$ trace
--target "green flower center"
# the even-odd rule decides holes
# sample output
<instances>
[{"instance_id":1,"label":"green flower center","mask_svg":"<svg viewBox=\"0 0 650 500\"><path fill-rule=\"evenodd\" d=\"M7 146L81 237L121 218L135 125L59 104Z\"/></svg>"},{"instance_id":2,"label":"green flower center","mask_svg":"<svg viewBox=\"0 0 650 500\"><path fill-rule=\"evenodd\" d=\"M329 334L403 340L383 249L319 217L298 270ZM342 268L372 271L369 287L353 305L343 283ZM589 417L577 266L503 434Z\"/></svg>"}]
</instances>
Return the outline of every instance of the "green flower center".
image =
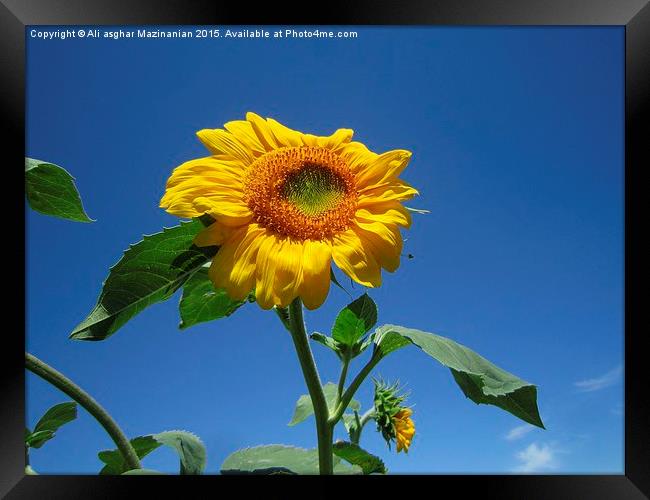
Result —
<instances>
[{"instance_id":1,"label":"green flower center","mask_svg":"<svg viewBox=\"0 0 650 500\"><path fill-rule=\"evenodd\" d=\"M342 178L329 168L313 163L305 163L303 167L289 174L285 180L280 190L282 197L294 205L299 211L308 216L316 217L335 208L346 194L346 186Z\"/></svg>"},{"instance_id":2,"label":"green flower center","mask_svg":"<svg viewBox=\"0 0 650 500\"><path fill-rule=\"evenodd\" d=\"M254 215L255 222L281 236L288 236L298 241L315 240L325 240L347 230L352 223L356 208L358 196L354 177L347 163L342 157L326 148L305 146L281 148L267 153L258 158L246 171L243 178L244 190L244 200Z\"/></svg>"}]
</instances>

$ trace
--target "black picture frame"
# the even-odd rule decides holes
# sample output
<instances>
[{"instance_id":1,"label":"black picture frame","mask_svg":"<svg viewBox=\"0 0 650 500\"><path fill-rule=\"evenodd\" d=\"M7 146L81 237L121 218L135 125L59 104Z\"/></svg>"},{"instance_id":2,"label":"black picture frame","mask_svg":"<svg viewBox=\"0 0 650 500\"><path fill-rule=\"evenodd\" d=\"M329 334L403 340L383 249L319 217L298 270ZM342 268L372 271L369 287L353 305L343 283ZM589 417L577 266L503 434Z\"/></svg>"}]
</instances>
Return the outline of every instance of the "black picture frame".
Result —
<instances>
[{"instance_id":1,"label":"black picture frame","mask_svg":"<svg viewBox=\"0 0 650 500\"><path fill-rule=\"evenodd\" d=\"M592 25L625 26L625 426L625 473L620 475L456 475L388 476L368 480L346 477L266 477L203 476L198 479L176 476L158 476L154 479L137 479L108 476L24 476L25 371L23 361L24 325L11 329L6 322L1 352L0 459L0 495L9 498L128 498L145 494L184 492L185 496L196 487L205 487L218 496L236 486L241 496L248 488L263 487L266 495L279 491L284 499L300 480L299 490L308 495L304 482L317 480L319 495L360 485L367 492L376 487L385 496L392 490L415 495L424 490L435 496L451 490L457 496L478 495L502 499L637 499L650 497L650 399L645 389L643 364L649 353L644 341L640 285L644 272L641 255L647 256L647 247L641 246L642 172L650 163L650 141L643 131L650 120L650 6L648 0L467 0L401 1L369 0L320 4L311 9L282 8L274 2L236 5L199 0L0 0L0 58L2 118L5 137L4 157L7 171L20 172L18 167L24 160L25 112L25 25L123 25L127 24L250 25L327 25ZM25 256L24 222L11 231L11 241L5 266L17 270L16 279L6 287L17 302L6 315L19 318L15 311L25 312L19 265ZM17 182L4 190L15 195L15 207L26 206ZM18 219L8 210L4 219Z\"/></svg>"}]
</instances>

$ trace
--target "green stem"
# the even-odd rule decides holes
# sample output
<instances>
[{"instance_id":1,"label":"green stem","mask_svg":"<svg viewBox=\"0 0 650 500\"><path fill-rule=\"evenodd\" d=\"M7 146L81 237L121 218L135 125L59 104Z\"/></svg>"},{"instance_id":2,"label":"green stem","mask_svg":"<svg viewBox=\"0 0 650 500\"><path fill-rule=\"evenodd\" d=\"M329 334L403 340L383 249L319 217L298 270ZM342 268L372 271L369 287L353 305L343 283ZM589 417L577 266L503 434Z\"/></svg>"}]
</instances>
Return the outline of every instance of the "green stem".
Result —
<instances>
[{"instance_id":1,"label":"green stem","mask_svg":"<svg viewBox=\"0 0 650 500\"><path fill-rule=\"evenodd\" d=\"M368 421L374 418L375 414L375 410L374 407L365 412L362 416L360 420L360 428L363 428Z\"/></svg>"},{"instance_id":2,"label":"green stem","mask_svg":"<svg viewBox=\"0 0 650 500\"><path fill-rule=\"evenodd\" d=\"M381 359L381 355L379 351L375 351L370 359L357 375L344 393L339 402L333 415L329 419L330 425L334 426L338 422L360 385L371 371Z\"/></svg>"},{"instance_id":3,"label":"green stem","mask_svg":"<svg viewBox=\"0 0 650 500\"><path fill-rule=\"evenodd\" d=\"M138 457L134 449L128 439L113 419L92 397L73 382L62 374L39 359L29 353L25 353L26 358L25 363L26 368L56 387L73 399L89 412L104 428L115 443L122 455L129 469L138 469L142 468Z\"/></svg>"},{"instance_id":4,"label":"green stem","mask_svg":"<svg viewBox=\"0 0 650 500\"><path fill-rule=\"evenodd\" d=\"M291 331L291 327L288 308L284 308L276 306L273 309L276 314L279 318L285 327L290 333Z\"/></svg>"},{"instance_id":5,"label":"green stem","mask_svg":"<svg viewBox=\"0 0 650 500\"><path fill-rule=\"evenodd\" d=\"M346 351L342 359L342 365L341 372L339 380L337 393L336 406L340 402L343 394L345 381L346 379L349 366L350 362L350 354Z\"/></svg>"},{"instance_id":6,"label":"green stem","mask_svg":"<svg viewBox=\"0 0 650 500\"><path fill-rule=\"evenodd\" d=\"M318 441L319 466L320 474L333 474L333 452L332 448L333 428L328 422L329 412L320 379L308 341L303 318L302 303L300 298L296 298L289 306L289 322L291 334L314 410Z\"/></svg>"},{"instance_id":7,"label":"green stem","mask_svg":"<svg viewBox=\"0 0 650 500\"><path fill-rule=\"evenodd\" d=\"M363 429L367 422L374 418L375 414L375 407L371 408L361 416L360 420L358 415L355 411L355 415L357 422L357 428L355 431L353 436L351 436L351 442L358 445L361 435Z\"/></svg>"}]
</instances>

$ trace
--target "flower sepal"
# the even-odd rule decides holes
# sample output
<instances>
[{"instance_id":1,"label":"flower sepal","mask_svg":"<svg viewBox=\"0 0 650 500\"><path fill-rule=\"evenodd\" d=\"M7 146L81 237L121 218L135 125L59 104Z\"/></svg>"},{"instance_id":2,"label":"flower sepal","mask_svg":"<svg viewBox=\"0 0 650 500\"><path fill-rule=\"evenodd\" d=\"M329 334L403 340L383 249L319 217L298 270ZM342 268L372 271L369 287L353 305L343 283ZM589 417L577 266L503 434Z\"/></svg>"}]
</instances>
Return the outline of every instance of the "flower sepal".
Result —
<instances>
[{"instance_id":1,"label":"flower sepal","mask_svg":"<svg viewBox=\"0 0 650 500\"><path fill-rule=\"evenodd\" d=\"M374 380L375 386L375 395L374 400L375 410L374 419L377 424L377 430L382 433L382 437L386 440L387 444L390 450L391 442L397 442L397 452L403 451L407 452L415 431L414 422L409 418L413 411L409 408L402 405L407 396L400 393L400 388L398 383L388 385L382 381Z\"/></svg>"}]
</instances>

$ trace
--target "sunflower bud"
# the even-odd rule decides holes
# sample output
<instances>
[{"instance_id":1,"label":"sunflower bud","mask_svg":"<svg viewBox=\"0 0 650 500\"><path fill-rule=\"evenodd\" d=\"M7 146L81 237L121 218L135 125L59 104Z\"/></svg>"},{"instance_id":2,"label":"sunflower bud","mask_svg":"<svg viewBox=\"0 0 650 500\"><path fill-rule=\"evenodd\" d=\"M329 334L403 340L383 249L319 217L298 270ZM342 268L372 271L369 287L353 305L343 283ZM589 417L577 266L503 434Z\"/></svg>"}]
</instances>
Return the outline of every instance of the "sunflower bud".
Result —
<instances>
[{"instance_id":1,"label":"sunflower bud","mask_svg":"<svg viewBox=\"0 0 650 500\"><path fill-rule=\"evenodd\" d=\"M412 410L401 405L406 398L406 395L400 393L400 389L398 383L390 385L380 381L374 380L375 386L375 395L374 399L375 409L375 420L377 424L377 430L381 432L389 447L392 441L397 441L397 452L404 450L407 452L414 434L415 430L414 424L410 417Z\"/></svg>"}]
</instances>

